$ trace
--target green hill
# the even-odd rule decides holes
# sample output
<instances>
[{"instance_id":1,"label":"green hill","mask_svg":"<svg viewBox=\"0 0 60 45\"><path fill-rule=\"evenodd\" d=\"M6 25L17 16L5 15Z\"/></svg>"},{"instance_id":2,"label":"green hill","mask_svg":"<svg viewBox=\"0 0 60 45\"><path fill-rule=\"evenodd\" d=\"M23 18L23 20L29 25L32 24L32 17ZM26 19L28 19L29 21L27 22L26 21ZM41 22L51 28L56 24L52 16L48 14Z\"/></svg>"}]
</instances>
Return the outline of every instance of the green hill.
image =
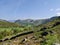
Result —
<instances>
[{"instance_id":1,"label":"green hill","mask_svg":"<svg viewBox=\"0 0 60 45\"><path fill-rule=\"evenodd\" d=\"M45 24L39 25L35 27L40 31L36 32L35 33L36 37L40 38L41 36L43 40L44 41L40 44L43 45L52 45L56 43L58 43L59 45L60 41L60 16L56 17L54 17L53 20Z\"/></svg>"},{"instance_id":2,"label":"green hill","mask_svg":"<svg viewBox=\"0 0 60 45\"><path fill-rule=\"evenodd\" d=\"M31 30L31 26L22 26L19 24L11 22L5 21L7 20L0 20L0 39L1 39L15 35L19 33Z\"/></svg>"},{"instance_id":3,"label":"green hill","mask_svg":"<svg viewBox=\"0 0 60 45\"><path fill-rule=\"evenodd\" d=\"M20 27L20 25L15 23L9 22L5 20L0 20L0 28L4 28L13 27Z\"/></svg>"},{"instance_id":4,"label":"green hill","mask_svg":"<svg viewBox=\"0 0 60 45\"><path fill-rule=\"evenodd\" d=\"M60 16L53 17L49 19L47 23L41 24L36 26L31 27L31 26L30 27L28 26L27 27L25 26L24 28L22 28L22 30L21 30L21 28L19 28L19 31L18 28L13 28L13 30L7 31L5 29L4 31L0 31L0 39L2 39L3 38L4 39L5 35L7 37L7 36L11 36L12 35L13 39L11 40L9 39L9 37L8 37L8 40L6 42L2 42L1 45L4 43L4 44L8 44L9 45L10 44L14 45L14 44L16 45L19 44L20 45L21 44L21 45L30 44L31 43L31 45L56 45L56 42L57 44L60 44ZM33 31L32 34L31 33L28 33L28 31L30 31L30 29L32 29L33 28L32 32ZM25 32L23 33L24 35L21 34L21 35L18 35L18 32L20 34L20 32ZM25 41L24 39L27 38L27 41ZM15 34L15 37L13 36L13 34ZM27 32L25 33L26 30ZM17 38L16 36L18 36ZM22 31L22 30L24 30ZM10 22L9 23L10 23ZM9 29L8 29L9 30ZM28 29L29 29L29 30ZM17 35L16 35L17 34ZM26 34L26 35L25 35ZM21 36L22 35L22 36ZM15 37L16 37L16 38ZM25 42L25 43L24 43Z\"/></svg>"}]
</instances>

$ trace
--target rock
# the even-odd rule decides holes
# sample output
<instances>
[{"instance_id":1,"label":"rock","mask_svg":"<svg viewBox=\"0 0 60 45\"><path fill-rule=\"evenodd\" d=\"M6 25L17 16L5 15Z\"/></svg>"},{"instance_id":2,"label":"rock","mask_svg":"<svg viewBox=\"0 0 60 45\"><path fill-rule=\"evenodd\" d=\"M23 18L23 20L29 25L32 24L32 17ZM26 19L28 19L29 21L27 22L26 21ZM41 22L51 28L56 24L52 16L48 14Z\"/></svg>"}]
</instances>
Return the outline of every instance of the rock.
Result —
<instances>
[{"instance_id":1,"label":"rock","mask_svg":"<svg viewBox=\"0 0 60 45\"><path fill-rule=\"evenodd\" d=\"M42 36L44 36L48 35L48 32L45 32L41 33Z\"/></svg>"},{"instance_id":2,"label":"rock","mask_svg":"<svg viewBox=\"0 0 60 45\"><path fill-rule=\"evenodd\" d=\"M3 42L3 40L0 40L0 42Z\"/></svg>"},{"instance_id":3,"label":"rock","mask_svg":"<svg viewBox=\"0 0 60 45\"><path fill-rule=\"evenodd\" d=\"M60 45L59 43L55 43L52 45Z\"/></svg>"}]
</instances>

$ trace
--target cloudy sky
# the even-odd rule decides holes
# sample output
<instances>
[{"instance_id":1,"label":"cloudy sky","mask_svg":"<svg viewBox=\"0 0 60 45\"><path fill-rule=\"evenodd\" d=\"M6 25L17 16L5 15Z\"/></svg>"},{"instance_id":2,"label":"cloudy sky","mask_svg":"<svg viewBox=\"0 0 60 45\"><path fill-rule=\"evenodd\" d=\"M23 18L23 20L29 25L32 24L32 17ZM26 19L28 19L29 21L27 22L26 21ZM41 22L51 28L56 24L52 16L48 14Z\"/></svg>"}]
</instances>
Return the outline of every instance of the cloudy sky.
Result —
<instances>
[{"instance_id":1,"label":"cloudy sky","mask_svg":"<svg viewBox=\"0 0 60 45\"><path fill-rule=\"evenodd\" d=\"M12 20L19 19L38 19L47 18L55 16L60 16L60 0L0 0L0 19Z\"/></svg>"}]
</instances>

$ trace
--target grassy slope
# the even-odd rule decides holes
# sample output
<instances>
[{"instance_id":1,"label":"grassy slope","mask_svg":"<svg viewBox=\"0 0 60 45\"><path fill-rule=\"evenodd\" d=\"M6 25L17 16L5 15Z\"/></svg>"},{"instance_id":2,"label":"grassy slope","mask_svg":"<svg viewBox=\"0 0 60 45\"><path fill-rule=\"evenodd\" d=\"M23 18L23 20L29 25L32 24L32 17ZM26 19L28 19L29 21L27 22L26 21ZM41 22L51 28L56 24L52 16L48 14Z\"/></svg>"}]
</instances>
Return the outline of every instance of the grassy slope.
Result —
<instances>
[{"instance_id":1,"label":"grassy slope","mask_svg":"<svg viewBox=\"0 0 60 45\"><path fill-rule=\"evenodd\" d=\"M2 38L7 36L12 35L13 32L12 31L13 28L19 27L21 26L15 23L12 23L4 20L0 20L0 39L2 39Z\"/></svg>"},{"instance_id":2,"label":"grassy slope","mask_svg":"<svg viewBox=\"0 0 60 45\"><path fill-rule=\"evenodd\" d=\"M19 25L21 24L18 24L6 21L2 20L0 22L0 39L2 39L6 37L11 37L9 36L16 35L18 33L31 30L31 26L24 26L26 27Z\"/></svg>"},{"instance_id":3,"label":"grassy slope","mask_svg":"<svg viewBox=\"0 0 60 45\"><path fill-rule=\"evenodd\" d=\"M43 31L49 32L50 31L54 32L52 36L50 33L44 38L46 38L45 43L44 41L42 45L46 45L47 42L48 45L52 45L52 43L57 43L55 42L60 43L60 18L57 18L52 21L48 23L41 26L39 27L45 27L46 29L41 31L45 32ZM59 25L58 23L59 21Z\"/></svg>"},{"instance_id":4,"label":"grassy slope","mask_svg":"<svg viewBox=\"0 0 60 45\"><path fill-rule=\"evenodd\" d=\"M18 27L21 26L15 23L13 23L6 21L0 21L0 28L4 28L13 27Z\"/></svg>"},{"instance_id":5,"label":"grassy slope","mask_svg":"<svg viewBox=\"0 0 60 45\"><path fill-rule=\"evenodd\" d=\"M21 42L21 39L24 39L25 38L25 36L23 36L24 38L21 37L18 37L19 38L13 39L13 40L9 40L10 41L2 42L1 44L6 44L7 45L13 44L13 45L15 44L16 45L18 44L18 45L25 45L27 43L31 45L40 45L41 44L41 45L52 45L53 43L60 43L60 24L56 24L57 22L60 22L60 18L56 18L56 19L50 22L47 23L47 24L44 24L34 27L35 30L41 30L39 32L36 32L36 31L34 33L34 34L27 37L35 36L36 39L38 40L35 40L35 39L28 39L28 41L24 43L22 42L22 44L19 43ZM45 32L49 33L47 35L42 35ZM48 31L52 31L52 33ZM34 42L32 43L32 41ZM56 24L56 25L55 24ZM54 26L55 25L55 26ZM37 42L36 42L37 41ZM10 43L9 43L10 42ZM32 44L31 43L32 43Z\"/></svg>"}]
</instances>

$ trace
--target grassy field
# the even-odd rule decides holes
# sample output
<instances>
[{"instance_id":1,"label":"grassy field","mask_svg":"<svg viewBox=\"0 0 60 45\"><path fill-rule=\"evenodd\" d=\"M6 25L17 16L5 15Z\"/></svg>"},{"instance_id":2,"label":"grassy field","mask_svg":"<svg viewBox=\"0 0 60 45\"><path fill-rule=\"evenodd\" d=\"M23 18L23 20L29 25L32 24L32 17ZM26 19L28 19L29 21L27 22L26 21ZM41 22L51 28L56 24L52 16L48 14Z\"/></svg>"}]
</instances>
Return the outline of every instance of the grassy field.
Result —
<instances>
[{"instance_id":1,"label":"grassy field","mask_svg":"<svg viewBox=\"0 0 60 45\"><path fill-rule=\"evenodd\" d=\"M0 28L0 39L2 39L6 37L7 37L18 34L19 33L27 31L30 31L32 29L25 27L26 28L22 28L16 27L18 28Z\"/></svg>"}]
</instances>

